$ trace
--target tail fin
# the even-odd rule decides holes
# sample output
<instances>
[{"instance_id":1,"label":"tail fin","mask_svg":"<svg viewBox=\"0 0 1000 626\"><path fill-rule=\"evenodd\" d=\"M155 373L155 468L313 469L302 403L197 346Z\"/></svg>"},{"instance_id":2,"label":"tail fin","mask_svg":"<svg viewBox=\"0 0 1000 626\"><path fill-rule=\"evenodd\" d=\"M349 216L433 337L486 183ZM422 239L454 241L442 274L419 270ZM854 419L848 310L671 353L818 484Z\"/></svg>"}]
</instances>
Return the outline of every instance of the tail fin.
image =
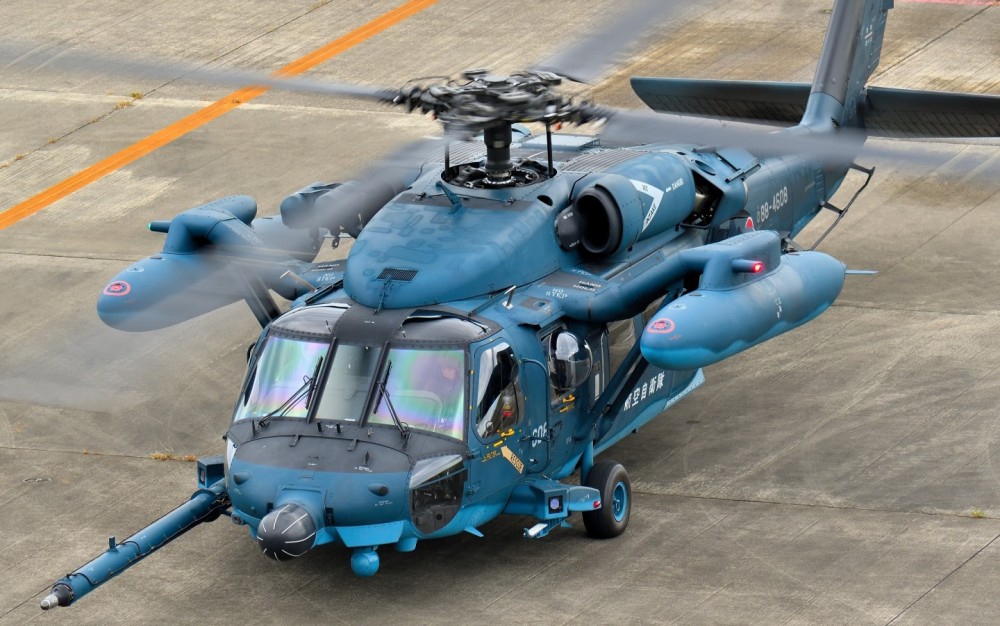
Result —
<instances>
[{"instance_id":1,"label":"tail fin","mask_svg":"<svg viewBox=\"0 0 1000 626\"><path fill-rule=\"evenodd\" d=\"M801 125L822 128L862 125L859 106L864 105L863 93L867 80L878 66L888 11L893 5L893 0L836 0Z\"/></svg>"}]
</instances>

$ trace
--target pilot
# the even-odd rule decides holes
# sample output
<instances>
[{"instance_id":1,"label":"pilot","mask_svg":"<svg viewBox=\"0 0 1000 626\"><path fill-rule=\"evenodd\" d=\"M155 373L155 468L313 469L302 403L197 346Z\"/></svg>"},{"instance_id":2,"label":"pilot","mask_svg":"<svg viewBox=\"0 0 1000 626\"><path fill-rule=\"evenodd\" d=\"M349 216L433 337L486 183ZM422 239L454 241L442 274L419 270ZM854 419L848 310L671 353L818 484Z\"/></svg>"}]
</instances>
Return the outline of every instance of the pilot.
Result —
<instances>
[{"instance_id":1,"label":"pilot","mask_svg":"<svg viewBox=\"0 0 1000 626\"><path fill-rule=\"evenodd\" d=\"M501 394L497 409L491 422L493 432L502 432L514 425L517 421L517 407L513 384L510 384Z\"/></svg>"},{"instance_id":2,"label":"pilot","mask_svg":"<svg viewBox=\"0 0 1000 626\"><path fill-rule=\"evenodd\" d=\"M426 369L419 385L420 388L434 394L441 403L441 408L436 429L449 430L461 415L464 392L464 381L459 367L454 360L442 358Z\"/></svg>"}]
</instances>

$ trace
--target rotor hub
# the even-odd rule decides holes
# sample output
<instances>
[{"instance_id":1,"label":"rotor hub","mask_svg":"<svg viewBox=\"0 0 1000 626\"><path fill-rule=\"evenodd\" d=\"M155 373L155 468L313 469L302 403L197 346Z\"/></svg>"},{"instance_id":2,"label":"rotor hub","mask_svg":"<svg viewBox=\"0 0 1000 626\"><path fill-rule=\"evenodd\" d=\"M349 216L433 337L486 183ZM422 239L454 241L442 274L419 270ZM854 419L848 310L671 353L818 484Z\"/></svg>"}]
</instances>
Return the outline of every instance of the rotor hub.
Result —
<instances>
[{"instance_id":1,"label":"rotor hub","mask_svg":"<svg viewBox=\"0 0 1000 626\"><path fill-rule=\"evenodd\" d=\"M416 86L402 90L393 102L434 115L451 131L482 132L486 149L486 159L481 169L460 168L454 172L446 171L445 179L469 187L501 187L531 184L539 179L539 172L534 168L525 168L511 161L512 124L540 122L550 126L557 123L582 123L606 117L609 112L586 102L578 103L552 89L562 83L562 78L556 74L539 70L517 72L510 75L493 74L487 69L468 69L461 74L465 82L453 81L440 85Z\"/></svg>"},{"instance_id":2,"label":"rotor hub","mask_svg":"<svg viewBox=\"0 0 1000 626\"><path fill-rule=\"evenodd\" d=\"M465 82L451 81L442 85L416 86L401 91L395 102L434 115L450 128L469 131L484 131L492 127L500 127L514 123L542 122L549 124L560 122L582 123L605 116L604 110L585 102L577 103L567 96L558 93L552 89L562 83L562 78L554 73L542 71L522 71L508 75L494 74L485 69L470 69L462 73Z\"/></svg>"}]
</instances>

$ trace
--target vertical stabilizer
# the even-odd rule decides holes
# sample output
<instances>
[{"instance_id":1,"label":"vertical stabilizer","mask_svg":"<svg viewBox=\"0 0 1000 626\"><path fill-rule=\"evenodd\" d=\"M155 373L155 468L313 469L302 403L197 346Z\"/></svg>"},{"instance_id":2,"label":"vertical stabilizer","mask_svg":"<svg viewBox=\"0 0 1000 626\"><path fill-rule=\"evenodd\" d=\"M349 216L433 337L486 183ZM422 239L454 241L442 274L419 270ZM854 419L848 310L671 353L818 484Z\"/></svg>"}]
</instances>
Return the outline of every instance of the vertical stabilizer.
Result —
<instances>
[{"instance_id":1,"label":"vertical stabilizer","mask_svg":"<svg viewBox=\"0 0 1000 626\"><path fill-rule=\"evenodd\" d=\"M820 128L863 125L859 118L858 105L867 80L878 66L888 11L893 5L893 0L836 0L807 105L801 124L805 126Z\"/></svg>"}]
</instances>

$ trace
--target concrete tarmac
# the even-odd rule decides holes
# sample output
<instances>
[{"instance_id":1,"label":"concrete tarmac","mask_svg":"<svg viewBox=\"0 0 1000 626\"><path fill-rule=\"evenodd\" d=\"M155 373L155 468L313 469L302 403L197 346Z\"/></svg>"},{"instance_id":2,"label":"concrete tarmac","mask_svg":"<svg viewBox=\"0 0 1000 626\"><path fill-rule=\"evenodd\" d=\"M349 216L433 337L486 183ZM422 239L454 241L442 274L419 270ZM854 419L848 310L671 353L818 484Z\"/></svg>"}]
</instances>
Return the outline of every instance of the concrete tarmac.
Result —
<instances>
[{"instance_id":1,"label":"concrete tarmac","mask_svg":"<svg viewBox=\"0 0 1000 626\"><path fill-rule=\"evenodd\" d=\"M270 92L140 158L0 232L0 581L0 624L265 623L462 623L895 624L994 623L1000 608L1000 244L1000 141L892 142L931 156L918 166L861 159L878 168L872 183L821 248L854 268L879 270L876 277L851 277L838 302L814 322L706 370L707 385L605 454L629 468L635 498L629 530L614 541L591 541L578 523L535 542L521 538L524 518L503 517L483 527L485 539L467 535L421 543L411 555L383 551L381 571L371 580L352 576L346 550L329 546L287 564L266 560L244 530L222 520L195 529L68 609L41 612L37 604L52 582L103 551L108 534L123 538L187 499L195 487L194 463L150 457L218 454L245 365L245 350L260 330L246 306L235 305L163 331L129 335L102 326L93 306L108 279L133 260L158 252L163 236L146 231L145 224L233 192L253 195L263 214L273 214L282 197L316 180L343 180L398 142L437 132L432 121L379 106L311 95ZM69 4L6 0L0 38L39 48L73 44L118 57L160 57L207 65L272 71L402 4L397 1L90 2ZM0 70L0 212L234 91L226 86L16 65ZM306 77L384 85L483 65L507 72L539 60L620 6L609 0L475 3L442 0L308 72ZM628 75L809 81L830 13L826 0L691 2L625 66L585 93L608 105L641 106L627 86ZM890 13L881 66L872 82L885 86L1000 94L1000 6L991 1L898 1ZM800 239L812 242L832 219L822 215ZM861 181L850 178L834 201L843 206Z\"/></svg>"}]
</instances>

